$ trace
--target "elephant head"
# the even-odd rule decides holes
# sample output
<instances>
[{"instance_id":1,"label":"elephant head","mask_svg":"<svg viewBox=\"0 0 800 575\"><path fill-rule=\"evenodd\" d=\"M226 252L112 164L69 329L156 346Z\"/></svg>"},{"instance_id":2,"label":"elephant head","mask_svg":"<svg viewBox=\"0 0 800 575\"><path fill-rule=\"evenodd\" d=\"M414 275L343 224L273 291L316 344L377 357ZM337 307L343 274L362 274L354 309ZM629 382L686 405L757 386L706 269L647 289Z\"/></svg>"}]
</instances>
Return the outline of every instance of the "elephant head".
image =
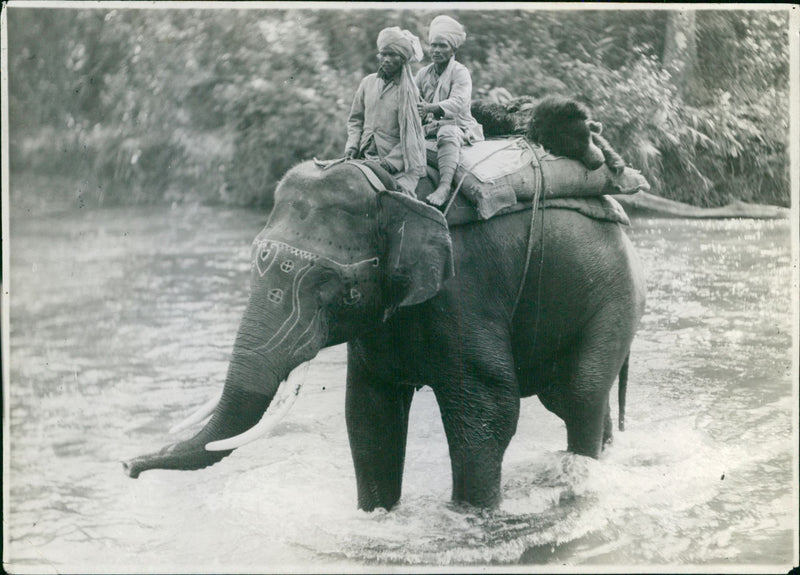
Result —
<instances>
[{"instance_id":1,"label":"elephant head","mask_svg":"<svg viewBox=\"0 0 800 575\"><path fill-rule=\"evenodd\" d=\"M218 402L201 415L213 413L205 426L194 437L122 463L127 474L134 478L147 469L199 469L217 462L256 435L250 431L260 421L282 383L301 364L314 357L323 347L343 342L364 333L402 306L416 305L434 296L453 272L450 237L443 216L433 208L400 193L383 190L376 193L359 169L346 163L323 170L308 161L288 171L276 190L274 207L266 225L252 243L250 296L235 340L224 388Z\"/></svg>"}]
</instances>

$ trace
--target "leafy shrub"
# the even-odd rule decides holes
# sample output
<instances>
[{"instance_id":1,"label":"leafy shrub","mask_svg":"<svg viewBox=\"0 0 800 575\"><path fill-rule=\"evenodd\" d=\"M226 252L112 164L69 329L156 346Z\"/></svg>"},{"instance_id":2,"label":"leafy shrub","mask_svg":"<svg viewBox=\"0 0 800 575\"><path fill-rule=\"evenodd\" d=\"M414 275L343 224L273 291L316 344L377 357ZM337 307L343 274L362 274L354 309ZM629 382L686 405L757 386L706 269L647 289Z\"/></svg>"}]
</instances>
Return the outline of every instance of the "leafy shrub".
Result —
<instances>
[{"instance_id":1,"label":"leafy shrub","mask_svg":"<svg viewBox=\"0 0 800 575\"><path fill-rule=\"evenodd\" d=\"M183 157L182 150L171 142L168 136L159 134L142 137L127 137L119 133L106 136L96 149L95 172L98 182L99 198L102 203L125 204L151 203L163 201L168 184L167 174L169 174L171 165L180 163Z\"/></svg>"},{"instance_id":2,"label":"leafy shrub","mask_svg":"<svg viewBox=\"0 0 800 575\"><path fill-rule=\"evenodd\" d=\"M515 95L557 95L576 98L591 107L595 119L603 123L605 136L630 165L642 171L652 186L653 193L695 205L712 206L723 205L735 199L788 206L790 202L788 163L788 128L789 106L787 90L772 87L762 93L757 104L740 97L736 104L730 93L720 92L714 102L702 107L693 107L684 102L656 57L644 55L614 70L598 63L556 55L555 59L546 63L539 57L519 57L515 46L511 44L491 51L485 66L476 66L476 78L484 85L505 87Z\"/></svg>"},{"instance_id":3,"label":"leafy shrub","mask_svg":"<svg viewBox=\"0 0 800 575\"><path fill-rule=\"evenodd\" d=\"M263 20L259 24L261 33L273 48L269 58L254 63L254 74L242 84L236 86L235 93L226 93L224 106L234 123L234 154L227 172L229 199L238 204L268 207L272 204L275 186L284 173L298 162L314 158L333 158L342 156L346 134L346 120L360 77L358 73L342 74L330 65L327 52L320 49L314 33L303 20L288 16L282 19Z\"/></svg>"}]
</instances>

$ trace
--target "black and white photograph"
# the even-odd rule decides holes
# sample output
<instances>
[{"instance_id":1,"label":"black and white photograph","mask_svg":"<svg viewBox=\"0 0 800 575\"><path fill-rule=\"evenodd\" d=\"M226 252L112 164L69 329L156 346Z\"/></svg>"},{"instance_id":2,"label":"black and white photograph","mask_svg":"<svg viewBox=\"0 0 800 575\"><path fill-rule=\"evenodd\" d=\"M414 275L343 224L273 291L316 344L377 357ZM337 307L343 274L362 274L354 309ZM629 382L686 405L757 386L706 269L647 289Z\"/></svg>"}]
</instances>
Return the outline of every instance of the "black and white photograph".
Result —
<instances>
[{"instance_id":1,"label":"black and white photograph","mask_svg":"<svg viewBox=\"0 0 800 575\"><path fill-rule=\"evenodd\" d=\"M799 359L800 12L796 4L333 2L82 2L9 0L2 5L2 238L3 568L10 573L788 573L799 566Z\"/></svg>"}]
</instances>

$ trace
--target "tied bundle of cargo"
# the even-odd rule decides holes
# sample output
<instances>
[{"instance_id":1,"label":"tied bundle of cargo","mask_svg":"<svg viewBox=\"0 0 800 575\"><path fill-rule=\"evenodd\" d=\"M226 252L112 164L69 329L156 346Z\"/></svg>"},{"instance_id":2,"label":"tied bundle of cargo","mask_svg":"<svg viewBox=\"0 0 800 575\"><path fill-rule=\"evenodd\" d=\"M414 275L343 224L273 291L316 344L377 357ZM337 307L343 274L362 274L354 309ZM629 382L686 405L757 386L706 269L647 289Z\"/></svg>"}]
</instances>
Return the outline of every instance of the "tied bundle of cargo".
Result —
<instances>
[{"instance_id":1,"label":"tied bundle of cargo","mask_svg":"<svg viewBox=\"0 0 800 575\"><path fill-rule=\"evenodd\" d=\"M649 184L639 172L629 167L600 134L602 126L591 120L587 109L576 101L557 98L547 98L535 104L516 101L510 104L475 102L472 108L473 115L484 125L484 130L489 139L463 148L460 163L456 173L456 190L469 200L482 219L487 219L503 209L520 202L529 202L534 198L567 198L636 193L649 190ZM525 126L524 136L517 135Z\"/></svg>"}]
</instances>

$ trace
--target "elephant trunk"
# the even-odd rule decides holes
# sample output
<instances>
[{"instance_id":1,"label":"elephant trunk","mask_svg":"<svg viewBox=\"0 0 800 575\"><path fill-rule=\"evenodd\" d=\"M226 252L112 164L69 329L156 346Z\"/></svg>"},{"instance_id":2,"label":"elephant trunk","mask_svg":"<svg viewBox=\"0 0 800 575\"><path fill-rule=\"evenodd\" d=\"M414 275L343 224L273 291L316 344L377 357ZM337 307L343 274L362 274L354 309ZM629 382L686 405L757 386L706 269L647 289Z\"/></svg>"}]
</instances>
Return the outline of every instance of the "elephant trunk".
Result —
<instances>
[{"instance_id":1,"label":"elephant trunk","mask_svg":"<svg viewBox=\"0 0 800 575\"><path fill-rule=\"evenodd\" d=\"M226 379L224 390L210 420L198 433L189 439L169 445L154 453L137 457L123 462L123 467L126 474L135 479L141 472L152 469L197 470L214 464L231 454L234 449L209 450L206 445L239 435L258 424L271 402L282 379L273 368L265 363L257 352L235 349Z\"/></svg>"},{"instance_id":2,"label":"elephant trunk","mask_svg":"<svg viewBox=\"0 0 800 575\"><path fill-rule=\"evenodd\" d=\"M157 452L137 457L122 463L126 474L133 478L137 478L141 472L151 469L197 470L215 464L234 450L216 451L207 451L205 447L208 443L224 439L243 432L258 422L270 403L270 396L242 390L226 391L221 399L217 409L208 424L193 437L187 440L166 446Z\"/></svg>"},{"instance_id":3,"label":"elephant trunk","mask_svg":"<svg viewBox=\"0 0 800 575\"><path fill-rule=\"evenodd\" d=\"M208 423L193 438L164 447L160 451L123 462L125 473L134 478L147 469L167 469L196 470L215 464L268 426L264 422L258 425L274 398L280 384L301 364L313 358L326 343L328 336L327 316L318 304L319 291L313 286L335 284L316 264L316 259L304 252L286 247L282 243L266 241L257 243L251 277L251 295L239 327L222 395ZM209 412L202 408L197 416L190 418L188 424L202 419ZM290 383L290 404L298 390Z\"/></svg>"}]
</instances>

